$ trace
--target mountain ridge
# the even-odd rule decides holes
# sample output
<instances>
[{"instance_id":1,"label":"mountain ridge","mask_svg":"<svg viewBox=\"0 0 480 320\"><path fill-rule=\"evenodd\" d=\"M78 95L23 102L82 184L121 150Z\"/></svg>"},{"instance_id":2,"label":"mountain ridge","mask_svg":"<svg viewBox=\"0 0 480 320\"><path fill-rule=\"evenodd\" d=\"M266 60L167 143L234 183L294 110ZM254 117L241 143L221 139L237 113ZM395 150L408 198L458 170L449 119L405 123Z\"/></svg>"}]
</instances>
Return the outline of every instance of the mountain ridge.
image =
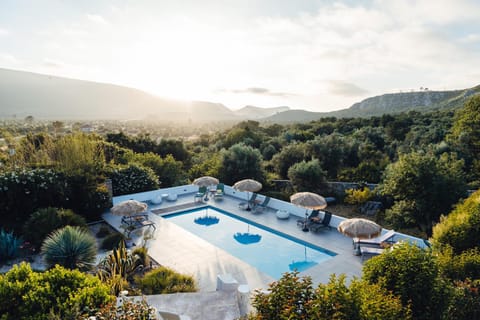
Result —
<instances>
[{"instance_id":1,"label":"mountain ridge","mask_svg":"<svg viewBox=\"0 0 480 320\"><path fill-rule=\"evenodd\" d=\"M380 116L384 114L396 114L409 111L426 112L436 110L454 110L463 106L463 104L469 97L480 93L480 85L466 89L443 91L424 91L397 93L389 93L367 98L354 104L350 108L328 112L312 112L300 110L292 110L283 112L263 119L264 121L277 123L298 122L302 122L321 119L327 117L347 118Z\"/></svg>"},{"instance_id":2,"label":"mountain ridge","mask_svg":"<svg viewBox=\"0 0 480 320\"><path fill-rule=\"evenodd\" d=\"M20 118L31 115L38 119L89 120L123 120L134 119L173 122L236 122L244 120L251 120L280 123L313 121L326 117L367 117L412 111L424 112L434 110L455 109L461 107L467 98L480 92L480 85L462 90L438 91L423 91L399 93L390 93L367 98L354 104L350 108L328 112L316 112L294 109L287 106L264 108L248 105L238 110L232 110L220 103L204 101L183 101L158 97L138 89L112 84L81 80L0 68L0 118L11 118L14 114Z\"/></svg>"}]
</instances>

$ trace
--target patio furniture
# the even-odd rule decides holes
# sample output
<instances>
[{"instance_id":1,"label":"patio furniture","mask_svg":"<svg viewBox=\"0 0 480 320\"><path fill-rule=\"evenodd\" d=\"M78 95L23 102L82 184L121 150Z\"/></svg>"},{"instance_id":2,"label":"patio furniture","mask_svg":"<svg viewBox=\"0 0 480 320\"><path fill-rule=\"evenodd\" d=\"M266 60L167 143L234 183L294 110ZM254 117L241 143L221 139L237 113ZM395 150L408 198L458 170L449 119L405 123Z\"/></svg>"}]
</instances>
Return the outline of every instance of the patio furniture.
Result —
<instances>
[{"instance_id":1,"label":"patio furniture","mask_svg":"<svg viewBox=\"0 0 480 320\"><path fill-rule=\"evenodd\" d=\"M324 211L324 216L321 222L313 221L312 221L307 225L310 230L314 232L316 232L324 228L330 228L330 223L332 215L332 213L328 211Z\"/></svg>"},{"instance_id":2,"label":"patio furniture","mask_svg":"<svg viewBox=\"0 0 480 320\"><path fill-rule=\"evenodd\" d=\"M156 228L156 226L154 222L148 219L148 214L134 214L136 215L127 216L123 216L121 220L122 224L126 225L125 229L127 233L127 237L129 237L131 232L136 229L142 228L145 227L153 227L154 231Z\"/></svg>"},{"instance_id":3,"label":"patio furniture","mask_svg":"<svg viewBox=\"0 0 480 320\"><path fill-rule=\"evenodd\" d=\"M163 199L162 195L159 194L159 195L154 196L150 201L151 204L157 205L162 203Z\"/></svg>"},{"instance_id":4,"label":"patio furniture","mask_svg":"<svg viewBox=\"0 0 480 320\"><path fill-rule=\"evenodd\" d=\"M194 202L202 202L205 195L207 191L207 187L205 186L201 186L198 191L194 196Z\"/></svg>"},{"instance_id":5,"label":"patio furniture","mask_svg":"<svg viewBox=\"0 0 480 320\"><path fill-rule=\"evenodd\" d=\"M290 214L287 210L279 210L276 212L276 216L277 218L282 220L287 219L289 218Z\"/></svg>"},{"instance_id":6,"label":"patio furniture","mask_svg":"<svg viewBox=\"0 0 480 320\"><path fill-rule=\"evenodd\" d=\"M176 201L178 197L177 194L176 194L170 193L172 194L168 194L167 199L167 201Z\"/></svg>"},{"instance_id":7,"label":"patio furniture","mask_svg":"<svg viewBox=\"0 0 480 320\"><path fill-rule=\"evenodd\" d=\"M362 262L363 261L368 258L370 258L374 256L379 255L382 253L383 253L384 249L378 248L365 247L361 247L360 250L362 258Z\"/></svg>"},{"instance_id":8,"label":"patio furniture","mask_svg":"<svg viewBox=\"0 0 480 320\"><path fill-rule=\"evenodd\" d=\"M213 196L214 200L223 200L224 190L224 185L223 183L219 183L217 186L216 190L214 191Z\"/></svg>"},{"instance_id":9,"label":"patio furniture","mask_svg":"<svg viewBox=\"0 0 480 320\"><path fill-rule=\"evenodd\" d=\"M396 242L393 239L396 234L395 230L391 230L378 237L370 239L364 239L354 238L353 240L353 244L354 248L357 248L362 245L366 246L381 247L382 243L392 243Z\"/></svg>"},{"instance_id":10,"label":"patio furniture","mask_svg":"<svg viewBox=\"0 0 480 320\"><path fill-rule=\"evenodd\" d=\"M257 195L256 193L252 193L252 195L248 202L243 202L239 203L239 208L244 209L242 210L247 210L253 206L254 206Z\"/></svg>"},{"instance_id":11,"label":"patio furniture","mask_svg":"<svg viewBox=\"0 0 480 320\"><path fill-rule=\"evenodd\" d=\"M254 212L261 211L263 211L266 207L267 209L268 204L270 200L270 197L266 196L263 202L259 204L256 204L253 208Z\"/></svg>"},{"instance_id":12,"label":"patio furniture","mask_svg":"<svg viewBox=\"0 0 480 320\"><path fill-rule=\"evenodd\" d=\"M297 226L303 227L308 226L309 222L313 219L318 219L318 216L320 212L320 210L312 210L312 212L304 219L298 219L297 222Z\"/></svg>"}]
</instances>

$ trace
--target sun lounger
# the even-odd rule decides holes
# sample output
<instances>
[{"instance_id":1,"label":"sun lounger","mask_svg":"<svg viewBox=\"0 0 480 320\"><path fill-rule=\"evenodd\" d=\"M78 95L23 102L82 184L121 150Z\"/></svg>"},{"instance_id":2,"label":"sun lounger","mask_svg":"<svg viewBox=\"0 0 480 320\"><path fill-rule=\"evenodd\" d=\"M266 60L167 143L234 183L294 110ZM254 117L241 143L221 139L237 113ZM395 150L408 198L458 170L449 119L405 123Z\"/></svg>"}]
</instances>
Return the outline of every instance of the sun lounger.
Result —
<instances>
[{"instance_id":1,"label":"sun lounger","mask_svg":"<svg viewBox=\"0 0 480 320\"><path fill-rule=\"evenodd\" d=\"M254 210L255 212L259 211L263 211L264 209L268 207L268 204L270 200L270 197L266 196L264 199L264 201L262 203L255 205Z\"/></svg>"},{"instance_id":2,"label":"sun lounger","mask_svg":"<svg viewBox=\"0 0 480 320\"><path fill-rule=\"evenodd\" d=\"M324 216L321 222L318 222L314 220L307 224L307 226L311 231L316 232L324 228L330 228L330 223L332 215L332 213L328 211L325 211Z\"/></svg>"},{"instance_id":3,"label":"sun lounger","mask_svg":"<svg viewBox=\"0 0 480 320\"><path fill-rule=\"evenodd\" d=\"M394 230L391 230L386 233L378 237L370 239L364 239L354 238L353 241L354 249L358 246L368 246L379 247L384 243L394 243L395 241L393 240L396 233Z\"/></svg>"},{"instance_id":4,"label":"sun lounger","mask_svg":"<svg viewBox=\"0 0 480 320\"><path fill-rule=\"evenodd\" d=\"M224 185L225 184L221 183L217 185L216 193L214 195L214 200L221 200L223 199L224 189Z\"/></svg>"},{"instance_id":5,"label":"sun lounger","mask_svg":"<svg viewBox=\"0 0 480 320\"><path fill-rule=\"evenodd\" d=\"M379 255L384 252L384 249L378 248L364 247L360 247L360 252L362 257L362 261L366 259L374 256Z\"/></svg>"},{"instance_id":6,"label":"sun lounger","mask_svg":"<svg viewBox=\"0 0 480 320\"><path fill-rule=\"evenodd\" d=\"M202 202L205 195L207 191L207 188L205 186L201 186L198 191L194 196L194 202Z\"/></svg>"},{"instance_id":7,"label":"sun lounger","mask_svg":"<svg viewBox=\"0 0 480 320\"><path fill-rule=\"evenodd\" d=\"M312 210L312 211L309 216L305 219L298 219L297 222L297 226L304 227L306 223L307 227L309 223L313 218L313 220L317 219L320 212L319 210Z\"/></svg>"}]
</instances>

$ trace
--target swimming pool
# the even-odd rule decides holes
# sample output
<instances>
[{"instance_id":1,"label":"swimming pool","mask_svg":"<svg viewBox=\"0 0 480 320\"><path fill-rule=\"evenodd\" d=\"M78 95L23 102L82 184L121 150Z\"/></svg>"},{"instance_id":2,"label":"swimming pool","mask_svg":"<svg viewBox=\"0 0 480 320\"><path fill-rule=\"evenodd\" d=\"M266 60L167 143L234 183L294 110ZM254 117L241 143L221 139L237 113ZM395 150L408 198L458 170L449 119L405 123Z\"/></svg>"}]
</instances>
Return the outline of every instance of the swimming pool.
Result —
<instances>
[{"instance_id":1,"label":"swimming pool","mask_svg":"<svg viewBox=\"0 0 480 320\"><path fill-rule=\"evenodd\" d=\"M162 216L163 217L212 244L224 250L274 278L279 279L284 272L296 270L304 271L333 257L336 253L311 244L261 225L217 208L205 207Z\"/></svg>"}]
</instances>

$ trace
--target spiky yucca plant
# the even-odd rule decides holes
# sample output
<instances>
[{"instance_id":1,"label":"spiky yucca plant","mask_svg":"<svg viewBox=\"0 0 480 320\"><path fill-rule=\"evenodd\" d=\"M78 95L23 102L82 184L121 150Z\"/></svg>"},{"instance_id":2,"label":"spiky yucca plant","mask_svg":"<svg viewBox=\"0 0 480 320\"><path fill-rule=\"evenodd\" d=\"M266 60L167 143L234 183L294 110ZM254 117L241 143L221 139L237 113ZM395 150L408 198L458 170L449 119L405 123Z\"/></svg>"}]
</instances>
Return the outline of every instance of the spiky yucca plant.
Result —
<instances>
[{"instance_id":1,"label":"spiky yucca plant","mask_svg":"<svg viewBox=\"0 0 480 320\"><path fill-rule=\"evenodd\" d=\"M45 262L51 267L57 264L69 269L78 269L84 271L92 269L96 260L97 248L95 238L86 231L78 227L67 226L63 228L53 231L43 242L41 250L44 255Z\"/></svg>"}]
</instances>

